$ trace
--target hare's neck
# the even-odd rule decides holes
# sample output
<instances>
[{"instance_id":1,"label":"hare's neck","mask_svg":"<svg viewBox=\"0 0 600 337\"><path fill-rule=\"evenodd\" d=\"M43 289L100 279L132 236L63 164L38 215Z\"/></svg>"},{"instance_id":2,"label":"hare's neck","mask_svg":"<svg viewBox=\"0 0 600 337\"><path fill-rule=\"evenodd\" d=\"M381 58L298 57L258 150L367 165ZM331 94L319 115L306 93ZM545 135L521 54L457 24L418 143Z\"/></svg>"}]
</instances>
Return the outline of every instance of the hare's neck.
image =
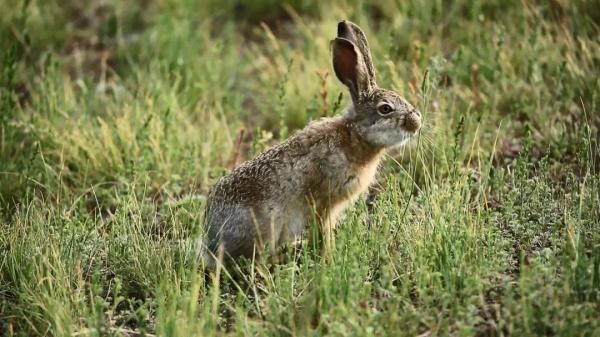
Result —
<instances>
[{"instance_id":1,"label":"hare's neck","mask_svg":"<svg viewBox=\"0 0 600 337\"><path fill-rule=\"evenodd\" d=\"M347 206L351 204L362 194L366 192L374 180L377 172L378 167L385 150L379 147L375 147L366 142L349 122L345 125L348 138L344 150L349 166L342 172L340 172L340 183L337 189L327 196L323 201L324 209L321 215L328 227L334 227L338 216Z\"/></svg>"},{"instance_id":2,"label":"hare's neck","mask_svg":"<svg viewBox=\"0 0 600 337\"><path fill-rule=\"evenodd\" d=\"M349 161L353 164L358 166L377 165L381 159L385 151L384 147L374 146L366 142L366 140L357 132L351 129L350 145L351 146L347 147L346 155Z\"/></svg>"},{"instance_id":3,"label":"hare's neck","mask_svg":"<svg viewBox=\"0 0 600 337\"><path fill-rule=\"evenodd\" d=\"M356 165L366 165L374 163L378 164L381 158L385 152L385 148L381 146L375 145L368 141L358 127L351 122L352 121L345 120L344 124L347 130L348 137L346 149L346 155L350 162Z\"/></svg>"},{"instance_id":4,"label":"hare's neck","mask_svg":"<svg viewBox=\"0 0 600 337\"><path fill-rule=\"evenodd\" d=\"M343 119L349 120L353 119L355 117L356 113L355 107L352 101L350 101L348 105L341 114Z\"/></svg>"}]
</instances>

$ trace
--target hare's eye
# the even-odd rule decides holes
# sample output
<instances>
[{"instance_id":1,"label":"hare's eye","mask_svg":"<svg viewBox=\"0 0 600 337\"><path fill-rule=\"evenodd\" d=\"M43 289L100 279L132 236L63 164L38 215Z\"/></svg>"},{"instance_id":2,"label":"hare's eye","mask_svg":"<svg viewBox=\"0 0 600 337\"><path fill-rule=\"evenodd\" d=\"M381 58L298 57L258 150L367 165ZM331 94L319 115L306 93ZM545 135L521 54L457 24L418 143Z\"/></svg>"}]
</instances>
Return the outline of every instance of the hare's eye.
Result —
<instances>
[{"instance_id":1,"label":"hare's eye","mask_svg":"<svg viewBox=\"0 0 600 337\"><path fill-rule=\"evenodd\" d=\"M380 105L379 105L377 109L379 114L383 116L388 115L395 110L393 108L390 104L384 103Z\"/></svg>"}]
</instances>

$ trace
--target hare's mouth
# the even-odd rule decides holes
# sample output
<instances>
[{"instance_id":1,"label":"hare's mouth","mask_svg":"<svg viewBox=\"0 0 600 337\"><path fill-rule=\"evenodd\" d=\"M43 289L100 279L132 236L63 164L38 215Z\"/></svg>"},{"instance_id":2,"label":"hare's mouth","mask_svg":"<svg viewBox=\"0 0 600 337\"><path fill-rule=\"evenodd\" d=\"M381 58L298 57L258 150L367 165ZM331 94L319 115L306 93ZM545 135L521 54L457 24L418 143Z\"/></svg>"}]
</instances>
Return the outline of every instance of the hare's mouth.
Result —
<instances>
[{"instance_id":1,"label":"hare's mouth","mask_svg":"<svg viewBox=\"0 0 600 337\"><path fill-rule=\"evenodd\" d=\"M373 144L387 148L396 148L404 145L417 134L421 127L421 121L418 115L412 113L396 118L390 118L380 119L369 127L364 133L366 138Z\"/></svg>"},{"instance_id":2,"label":"hare's mouth","mask_svg":"<svg viewBox=\"0 0 600 337\"><path fill-rule=\"evenodd\" d=\"M402 147L406 145L413 137L417 133L415 132L408 131L401 127L399 130L383 132L377 135L377 143L387 148L393 149Z\"/></svg>"}]
</instances>

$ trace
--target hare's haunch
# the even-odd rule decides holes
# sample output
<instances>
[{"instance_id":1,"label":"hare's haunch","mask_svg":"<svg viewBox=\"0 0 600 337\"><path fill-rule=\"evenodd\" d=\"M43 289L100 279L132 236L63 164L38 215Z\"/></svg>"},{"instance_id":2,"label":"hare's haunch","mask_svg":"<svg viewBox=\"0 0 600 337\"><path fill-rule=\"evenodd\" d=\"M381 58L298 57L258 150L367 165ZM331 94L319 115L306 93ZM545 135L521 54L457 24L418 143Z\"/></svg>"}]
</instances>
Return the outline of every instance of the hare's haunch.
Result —
<instances>
[{"instance_id":1,"label":"hare's haunch","mask_svg":"<svg viewBox=\"0 0 600 337\"><path fill-rule=\"evenodd\" d=\"M386 149L404 144L422 127L420 113L397 93L377 86L372 58L365 35L358 26L348 21L338 23L337 37L331 41L333 68L338 79L348 88L351 98L350 104L341 115L312 123L279 145L272 148L240 166L218 181L209 193L205 217L206 236L202 241L202 255L207 264L212 264L219 252L228 257L251 256L256 247L267 244L274 247L299 238L309 222L315 219L319 222L326 242L331 242L331 231L335 226L338 215L362 193L366 191L374 178L380 161Z\"/></svg>"}]
</instances>

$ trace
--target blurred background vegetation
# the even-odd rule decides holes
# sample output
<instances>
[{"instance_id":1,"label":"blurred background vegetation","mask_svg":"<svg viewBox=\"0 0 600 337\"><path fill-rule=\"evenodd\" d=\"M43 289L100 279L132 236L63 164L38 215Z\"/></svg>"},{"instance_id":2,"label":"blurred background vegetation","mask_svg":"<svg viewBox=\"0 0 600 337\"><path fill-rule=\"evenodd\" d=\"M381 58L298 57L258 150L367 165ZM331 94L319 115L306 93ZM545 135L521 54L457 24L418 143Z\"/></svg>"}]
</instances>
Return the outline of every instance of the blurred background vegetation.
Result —
<instances>
[{"instance_id":1,"label":"blurred background vegetation","mask_svg":"<svg viewBox=\"0 0 600 337\"><path fill-rule=\"evenodd\" d=\"M397 335L399 330L409 335L598 335L600 276L599 115L600 60L599 3L591 0L451 0L297 1L181 0L83 1L67 0L0 0L0 283L0 336L143 335L185 336L205 334L272 335ZM382 170L379 196L370 208L359 202L339 230L338 259L344 263L329 265L311 257L277 267L261 266L244 282L224 274L219 279L200 277L193 262L194 238L200 235L204 194L217 179L240 162L283 139L312 120L339 113L347 103L347 94L331 73L329 46L339 19L350 19L364 28L372 48L380 85L395 89L423 111L425 125L418 140L402 153L393 153Z\"/></svg>"}]
</instances>

